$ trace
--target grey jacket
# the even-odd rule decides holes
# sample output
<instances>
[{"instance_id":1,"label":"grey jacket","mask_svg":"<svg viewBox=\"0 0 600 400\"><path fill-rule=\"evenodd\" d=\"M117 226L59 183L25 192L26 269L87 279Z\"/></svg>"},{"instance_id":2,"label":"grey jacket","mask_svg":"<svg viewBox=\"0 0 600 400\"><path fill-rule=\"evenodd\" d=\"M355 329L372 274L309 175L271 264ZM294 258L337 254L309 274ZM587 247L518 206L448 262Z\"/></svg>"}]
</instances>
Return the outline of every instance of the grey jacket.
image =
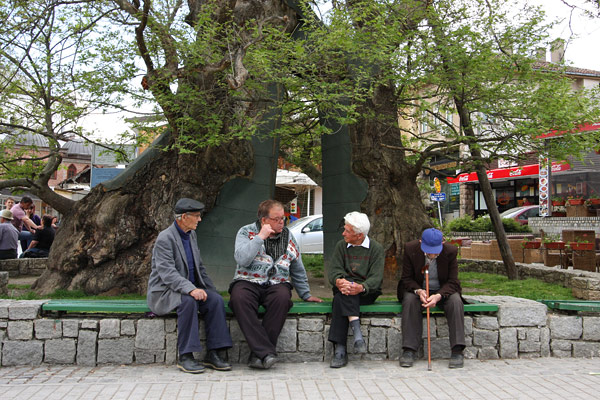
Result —
<instances>
[{"instance_id":1,"label":"grey jacket","mask_svg":"<svg viewBox=\"0 0 600 400\"><path fill-rule=\"evenodd\" d=\"M188 278L188 268L186 255L180 235L174 223L159 233L154 246L152 256L152 267L148 283L147 298L147 303L152 312L158 315L163 315L169 313L181 304L181 294L187 294L196 288ZM212 281L208 276L204 267L197 244L196 232L191 232L190 239L197 275L199 279L198 288L216 290Z\"/></svg>"}]
</instances>

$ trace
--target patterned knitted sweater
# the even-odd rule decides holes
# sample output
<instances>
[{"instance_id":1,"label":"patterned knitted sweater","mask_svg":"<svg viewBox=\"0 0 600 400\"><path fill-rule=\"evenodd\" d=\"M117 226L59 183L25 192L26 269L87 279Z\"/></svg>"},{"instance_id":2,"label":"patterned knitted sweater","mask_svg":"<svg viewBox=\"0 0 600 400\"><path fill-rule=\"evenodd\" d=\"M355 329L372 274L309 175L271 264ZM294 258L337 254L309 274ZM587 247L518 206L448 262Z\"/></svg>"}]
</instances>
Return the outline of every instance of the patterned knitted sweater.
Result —
<instances>
[{"instance_id":1,"label":"patterned knitted sweater","mask_svg":"<svg viewBox=\"0 0 600 400\"><path fill-rule=\"evenodd\" d=\"M259 284L278 284L286 282L291 283L300 297L304 300L311 296L307 276L300 254L298 245L293 234L289 233L288 243L283 254L274 260L266 251L264 241L258 235L260 229L257 222L241 227L236 236L234 257L237 265L233 280L244 280Z\"/></svg>"}]
</instances>

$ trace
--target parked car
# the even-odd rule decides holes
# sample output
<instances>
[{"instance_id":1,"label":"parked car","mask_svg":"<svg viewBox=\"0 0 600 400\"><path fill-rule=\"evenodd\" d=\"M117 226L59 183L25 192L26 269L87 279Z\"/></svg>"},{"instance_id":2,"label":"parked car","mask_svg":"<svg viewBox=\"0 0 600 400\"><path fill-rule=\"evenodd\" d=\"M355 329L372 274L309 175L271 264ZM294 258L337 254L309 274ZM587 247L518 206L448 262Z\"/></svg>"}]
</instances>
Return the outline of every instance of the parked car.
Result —
<instances>
[{"instance_id":1,"label":"parked car","mask_svg":"<svg viewBox=\"0 0 600 400\"><path fill-rule=\"evenodd\" d=\"M288 227L296 239L300 248L301 253L323 254L323 217L321 214L317 214L301 218L291 223Z\"/></svg>"},{"instance_id":2,"label":"parked car","mask_svg":"<svg viewBox=\"0 0 600 400\"><path fill-rule=\"evenodd\" d=\"M522 225L527 225L529 217L539 217L539 205L529 205L527 206L522 206L509 209L501 213L500 216L502 218L507 218L514 219Z\"/></svg>"}]
</instances>

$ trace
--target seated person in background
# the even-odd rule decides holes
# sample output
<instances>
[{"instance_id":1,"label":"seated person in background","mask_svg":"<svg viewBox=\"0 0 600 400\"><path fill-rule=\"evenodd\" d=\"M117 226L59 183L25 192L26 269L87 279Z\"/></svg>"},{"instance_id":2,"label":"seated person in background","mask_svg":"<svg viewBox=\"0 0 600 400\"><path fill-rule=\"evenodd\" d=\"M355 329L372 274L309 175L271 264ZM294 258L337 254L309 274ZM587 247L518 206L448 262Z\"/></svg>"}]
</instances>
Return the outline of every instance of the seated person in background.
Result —
<instances>
[{"instance_id":1,"label":"seated person in background","mask_svg":"<svg viewBox=\"0 0 600 400\"><path fill-rule=\"evenodd\" d=\"M451 352L449 368L463 368L463 351L465 347L464 322L464 307L461 294L461 286L458 278L457 247L443 242L443 233L435 228L430 228L423 231L421 240L415 240L405 244L401 279L398 285L397 292L398 300L402 302L402 343L403 353L400 359L400 367L411 367L416 359L417 352L422 342L423 317L422 309L438 305L443 308L448 323ZM425 267L429 268L429 298L426 293Z\"/></svg>"},{"instance_id":2,"label":"seated person in background","mask_svg":"<svg viewBox=\"0 0 600 400\"><path fill-rule=\"evenodd\" d=\"M13 226L11 222L13 218L11 211L7 209L0 211L0 259L16 259L17 255L18 237L19 233L17 229Z\"/></svg>"},{"instance_id":3,"label":"seated person in background","mask_svg":"<svg viewBox=\"0 0 600 400\"><path fill-rule=\"evenodd\" d=\"M48 257L50 249L55 237L55 231L52 225L52 216L48 215L44 215L42 218L42 229L37 229L28 248L25 252L21 254L21 258L39 258Z\"/></svg>"},{"instance_id":4,"label":"seated person in background","mask_svg":"<svg viewBox=\"0 0 600 400\"><path fill-rule=\"evenodd\" d=\"M5 209L9 210L13 209L12 208L15 204L15 200L11 197L10 197L6 199L5 204Z\"/></svg>"},{"instance_id":5,"label":"seated person in background","mask_svg":"<svg viewBox=\"0 0 600 400\"><path fill-rule=\"evenodd\" d=\"M33 204L33 200L27 196L23 196L19 203L15 204L11 209L13 217L12 224L19 232L19 239L21 242L21 247L22 251L27 250L28 245L26 245L27 241L31 239L33 231L42 227L35 224L28 216L26 212Z\"/></svg>"},{"instance_id":6,"label":"seated person in background","mask_svg":"<svg viewBox=\"0 0 600 400\"><path fill-rule=\"evenodd\" d=\"M354 338L354 353L366 353L367 347L360 329L360 305L372 304L382 292L381 287L384 271L384 252L381 245L367 236L370 227L370 223L367 215L359 212L351 212L344 217L345 225L342 235L344 239L339 241L336 246L329 267L329 280L333 288L333 298L331 324L328 340L334 344L334 353L330 365L331 369L343 367L347 364L347 357L346 346L349 326L352 327Z\"/></svg>"}]
</instances>

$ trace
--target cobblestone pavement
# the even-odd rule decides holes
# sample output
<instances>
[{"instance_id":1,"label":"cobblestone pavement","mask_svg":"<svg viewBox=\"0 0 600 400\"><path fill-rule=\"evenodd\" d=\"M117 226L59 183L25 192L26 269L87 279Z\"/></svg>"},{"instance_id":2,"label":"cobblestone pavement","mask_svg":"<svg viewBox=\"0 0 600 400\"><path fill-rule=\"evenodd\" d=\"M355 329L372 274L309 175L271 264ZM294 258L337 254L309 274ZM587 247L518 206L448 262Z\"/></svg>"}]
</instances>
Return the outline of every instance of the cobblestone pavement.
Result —
<instances>
[{"instance_id":1,"label":"cobblestone pavement","mask_svg":"<svg viewBox=\"0 0 600 400\"><path fill-rule=\"evenodd\" d=\"M544 358L524 360L465 360L465 369L453 370L447 369L447 360L434 360L432 371L427 371L427 361L420 360L411 369L399 368L397 361L376 361L352 362L345 368L333 370L325 363L277 364L272 370L264 371L249 370L245 365L235 365L232 372L209 371L199 375L184 374L174 366L154 365L103 366L94 368L70 366L0 367L0 399L39 399L215 399L219 400L238 399L453 399L599 399L600 389L600 359L572 359Z\"/></svg>"}]
</instances>

